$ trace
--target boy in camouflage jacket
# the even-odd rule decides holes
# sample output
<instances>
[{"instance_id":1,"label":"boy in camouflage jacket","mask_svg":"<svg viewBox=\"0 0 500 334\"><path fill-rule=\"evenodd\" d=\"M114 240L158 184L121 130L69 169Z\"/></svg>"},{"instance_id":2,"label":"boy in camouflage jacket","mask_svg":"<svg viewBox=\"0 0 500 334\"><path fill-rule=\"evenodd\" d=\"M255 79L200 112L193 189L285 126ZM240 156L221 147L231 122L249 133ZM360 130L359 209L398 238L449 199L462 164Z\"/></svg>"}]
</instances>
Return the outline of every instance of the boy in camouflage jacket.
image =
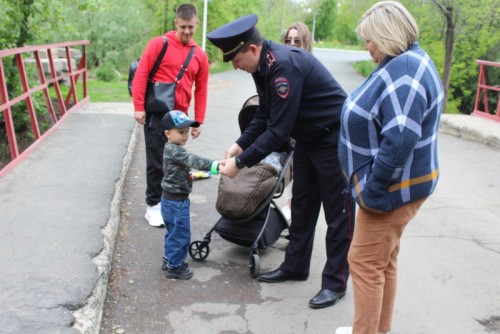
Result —
<instances>
[{"instance_id":1,"label":"boy in camouflage jacket","mask_svg":"<svg viewBox=\"0 0 500 334\"><path fill-rule=\"evenodd\" d=\"M193 277L193 272L185 262L191 237L190 226L190 204L189 195L192 189L192 178L190 174L191 168L210 172L214 175L218 175L219 162L207 159L188 152L183 146L187 143L190 127L200 127L199 123L188 118L185 113L176 110L165 113L162 119L163 128L168 141L165 145L163 157L163 164L164 176L161 183L163 191L161 202L161 212L166 228L164 249L164 262L162 269L166 270L166 278L187 280Z\"/></svg>"}]
</instances>

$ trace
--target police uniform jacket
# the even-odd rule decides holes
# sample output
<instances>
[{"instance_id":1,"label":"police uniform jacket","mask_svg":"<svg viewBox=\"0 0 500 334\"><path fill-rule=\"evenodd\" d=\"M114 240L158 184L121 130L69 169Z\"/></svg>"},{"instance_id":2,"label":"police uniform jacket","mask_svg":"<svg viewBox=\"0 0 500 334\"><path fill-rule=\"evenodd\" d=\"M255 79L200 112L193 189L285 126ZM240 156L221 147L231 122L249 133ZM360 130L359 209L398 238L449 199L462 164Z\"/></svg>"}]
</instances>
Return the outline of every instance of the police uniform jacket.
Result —
<instances>
[{"instance_id":1,"label":"police uniform jacket","mask_svg":"<svg viewBox=\"0 0 500 334\"><path fill-rule=\"evenodd\" d=\"M241 136L236 142L244 151L239 157L240 161L247 167L253 166L270 153L277 150L290 137L294 139L298 145L315 145L330 132L334 131L338 133L341 110L347 94L326 68L311 54L301 49L287 46L266 40L263 44L258 70L252 74L259 97L259 107L254 118Z\"/></svg>"}]
</instances>

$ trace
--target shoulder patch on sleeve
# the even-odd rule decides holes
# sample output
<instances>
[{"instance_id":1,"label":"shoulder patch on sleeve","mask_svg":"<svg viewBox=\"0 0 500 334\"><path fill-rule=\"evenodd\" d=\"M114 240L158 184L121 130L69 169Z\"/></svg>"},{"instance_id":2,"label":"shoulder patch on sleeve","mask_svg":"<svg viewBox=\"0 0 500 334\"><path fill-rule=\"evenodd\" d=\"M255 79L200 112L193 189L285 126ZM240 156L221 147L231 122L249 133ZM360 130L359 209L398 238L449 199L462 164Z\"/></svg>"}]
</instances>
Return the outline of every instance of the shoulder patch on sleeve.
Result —
<instances>
[{"instance_id":1,"label":"shoulder patch on sleeve","mask_svg":"<svg viewBox=\"0 0 500 334\"><path fill-rule=\"evenodd\" d=\"M275 88L277 95L281 97L282 99L286 99L289 93L289 83L287 78L280 77L280 78L275 79Z\"/></svg>"}]
</instances>

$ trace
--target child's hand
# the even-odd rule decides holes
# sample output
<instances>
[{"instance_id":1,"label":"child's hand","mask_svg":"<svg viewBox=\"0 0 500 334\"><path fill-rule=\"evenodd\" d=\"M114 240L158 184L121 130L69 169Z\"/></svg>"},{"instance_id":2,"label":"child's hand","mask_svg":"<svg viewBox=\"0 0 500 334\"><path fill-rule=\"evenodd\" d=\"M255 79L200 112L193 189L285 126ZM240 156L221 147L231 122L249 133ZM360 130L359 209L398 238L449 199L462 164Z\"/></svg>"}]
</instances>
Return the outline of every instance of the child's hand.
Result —
<instances>
[{"instance_id":1,"label":"child's hand","mask_svg":"<svg viewBox=\"0 0 500 334\"><path fill-rule=\"evenodd\" d=\"M219 161L218 168L219 173L221 170L225 165L225 160L221 160L223 161Z\"/></svg>"}]
</instances>

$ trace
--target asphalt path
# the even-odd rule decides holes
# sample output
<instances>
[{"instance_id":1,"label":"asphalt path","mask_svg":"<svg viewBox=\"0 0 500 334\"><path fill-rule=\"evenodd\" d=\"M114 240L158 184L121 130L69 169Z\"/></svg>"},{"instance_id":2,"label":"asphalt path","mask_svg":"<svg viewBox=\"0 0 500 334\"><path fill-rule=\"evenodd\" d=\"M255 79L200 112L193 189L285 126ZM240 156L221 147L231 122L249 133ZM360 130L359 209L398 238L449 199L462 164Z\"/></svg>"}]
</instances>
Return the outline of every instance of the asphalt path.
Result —
<instances>
[{"instance_id":1,"label":"asphalt path","mask_svg":"<svg viewBox=\"0 0 500 334\"><path fill-rule=\"evenodd\" d=\"M346 297L333 307L316 310L308 308L308 301L320 290L321 272L325 259L324 248L325 224L322 216L318 222L310 276L307 281L276 284L260 283L250 277L248 266L249 249L227 242L213 232L208 258L203 262L188 260L195 276L189 281L166 280L160 267L163 250L164 229L150 227L144 219L145 164L143 134L139 128L136 147L124 186L120 226L117 237L108 291L104 307L101 333L277 333L334 333L336 327L350 324L353 314L353 295L350 281ZM484 333L500 333L500 259L499 198L500 178L496 167L500 165L500 151L493 147L442 134L439 143L441 177L436 191L423 206L416 218L410 223L403 237L399 261L399 289L392 332L401 334ZM208 111L205 125L199 138L188 143L188 150L209 158L220 159L224 151L239 135L237 116L244 101L256 92L250 76L240 70L210 76ZM208 179L196 181L191 198L192 240L201 240L219 219L215 205L219 177L213 176ZM347 63L368 57L366 53L329 51L318 49L314 52L349 93L364 80ZM281 239L260 254L262 272L275 269L283 259L286 240Z\"/></svg>"}]
</instances>

